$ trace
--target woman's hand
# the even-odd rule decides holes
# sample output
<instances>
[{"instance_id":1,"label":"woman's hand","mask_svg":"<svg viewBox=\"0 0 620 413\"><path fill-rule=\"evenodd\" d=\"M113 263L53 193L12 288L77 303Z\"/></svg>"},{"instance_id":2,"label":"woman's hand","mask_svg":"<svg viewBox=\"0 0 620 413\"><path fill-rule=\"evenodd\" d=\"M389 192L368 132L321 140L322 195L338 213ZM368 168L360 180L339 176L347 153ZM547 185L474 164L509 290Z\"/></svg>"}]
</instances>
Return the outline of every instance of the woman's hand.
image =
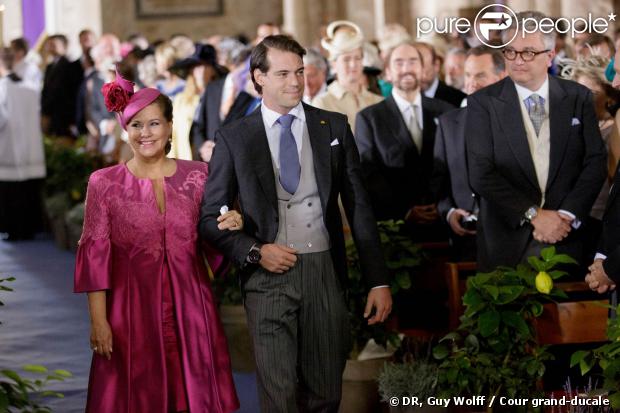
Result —
<instances>
[{"instance_id":1,"label":"woman's hand","mask_svg":"<svg viewBox=\"0 0 620 413\"><path fill-rule=\"evenodd\" d=\"M235 230L241 230L243 227L243 219L241 215L236 210L231 210L219 216L217 220L219 222L218 229L223 230L227 229L232 231Z\"/></svg>"},{"instance_id":2,"label":"woman's hand","mask_svg":"<svg viewBox=\"0 0 620 413\"><path fill-rule=\"evenodd\" d=\"M111 359L113 343L112 332L109 323L106 321L99 321L97 322L92 322L91 327L90 344L93 351L98 354L105 357L109 360Z\"/></svg>"}]
</instances>

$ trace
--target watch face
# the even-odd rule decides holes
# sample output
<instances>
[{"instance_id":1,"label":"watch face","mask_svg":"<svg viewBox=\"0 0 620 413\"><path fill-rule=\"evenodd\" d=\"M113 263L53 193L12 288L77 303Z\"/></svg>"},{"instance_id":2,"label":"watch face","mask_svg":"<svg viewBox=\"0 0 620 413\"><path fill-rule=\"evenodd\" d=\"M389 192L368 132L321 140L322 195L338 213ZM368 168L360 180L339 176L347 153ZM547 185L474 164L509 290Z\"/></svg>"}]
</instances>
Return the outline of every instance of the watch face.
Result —
<instances>
[{"instance_id":1,"label":"watch face","mask_svg":"<svg viewBox=\"0 0 620 413\"><path fill-rule=\"evenodd\" d=\"M260 251L256 250L251 250L248 256L248 260L253 264L257 264L260 260L261 258Z\"/></svg>"}]
</instances>

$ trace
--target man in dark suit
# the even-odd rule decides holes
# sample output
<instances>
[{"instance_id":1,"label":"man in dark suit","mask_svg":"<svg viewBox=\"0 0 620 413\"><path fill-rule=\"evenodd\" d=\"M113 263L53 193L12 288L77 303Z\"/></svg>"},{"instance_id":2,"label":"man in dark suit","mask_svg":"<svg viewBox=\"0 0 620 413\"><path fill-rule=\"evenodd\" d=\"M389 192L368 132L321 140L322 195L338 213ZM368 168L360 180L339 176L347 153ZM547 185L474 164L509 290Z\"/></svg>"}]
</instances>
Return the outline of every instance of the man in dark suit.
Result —
<instances>
[{"instance_id":1,"label":"man in dark suit","mask_svg":"<svg viewBox=\"0 0 620 413\"><path fill-rule=\"evenodd\" d=\"M78 89L82 79L76 72L75 66L66 58L68 40L64 35L57 34L52 36L47 40L50 53L53 57L53 61L46 67L41 95L41 110L43 129L44 133L59 137L75 137L74 127L75 123L75 111Z\"/></svg>"},{"instance_id":2,"label":"man in dark suit","mask_svg":"<svg viewBox=\"0 0 620 413\"><path fill-rule=\"evenodd\" d=\"M357 149L346 119L343 115L318 109L301 103L304 85L302 56L306 51L287 35L268 36L251 52L250 71L256 89L263 97L262 106L250 115L220 129L216 134L216 144L210 164L210 174L204 195L199 228L202 235L242 268L242 291L256 358L261 411L269 413L307 411L336 412L340 403L343 368L350 348L348 315L342 293L347 275L343 229L338 203L339 195L346 212L362 265L362 271L369 290L365 315L371 324L383 322L391 310L389 282L374 218L362 180ZM231 235L217 229L221 206L232 204L239 201L244 219L244 230Z\"/></svg>"},{"instance_id":3,"label":"man in dark suit","mask_svg":"<svg viewBox=\"0 0 620 413\"><path fill-rule=\"evenodd\" d=\"M449 224L451 231L451 245L454 259L458 261L476 261L475 234L477 203L469 183L465 144L466 118L466 106L446 113L440 116L435 140L433 174L433 186L438 192L438 211L442 219ZM468 50L464 65L464 85L466 93L471 94L506 77L503 55L498 50L481 46ZM463 227L463 220L470 223L469 228Z\"/></svg>"},{"instance_id":4,"label":"man in dark suit","mask_svg":"<svg viewBox=\"0 0 620 413\"><path fill-rule=\"evenodd\" d=\"M235 59L235 69L224 77L210 82L207 86L201 98L195 114L191 130L194 159L208 161L201 154L201 149L206 142L213 142L216 132L219 128L245 116L254 100L253 96L243 90L237 91L233 89L240 86L235 84L235 79L241 70L245 70L246 60L251 50L248 49ZM232 101L231 105L223 104L223 99Z\"/></svg>"},{"instance_id":5,"label":"man in dark suit","mask_svg":"<svg viewBox=\"0 0 620 413\"><path fill-rule=\"evenodd\" d=\"M361 156L362 170L377 220L406 219L412 225L411 234L420 241L430 240L439 233L436 228L439 223L434 194L430 184L433 165L433 151L437 116L453 108L445 102L423 96L420 92L420 76L424 62L417 48L412 43L403 43L391 51L386 69L386 74L393 84L392 94L383 101L368 107L358 113L356 120L356 142Z\"/></svg>"},{"instance_id":6,"label":"man in dark suit","mask_svg":"<svg viewBox=\"0 0 620 413\"><path fill-rule=\"evenodd\" d=\"M461 103L466 96L466 94L459 90L448 85L439 79L439 75L441 67L440 61L437 57L435 49L431 44L423 42L416 42L415 44L419 51L424 62L423 73L421 79L421 85L423 92L426 97L438 99L447 102L456 107L460 107Z\"/></svg>"},{"instance_id":7,"label":"man in dark suit","mask_svg":"<svg viewBox=\"0 0 620 413\"><path fill-rule=\"evenodd\" d=\"M481 270L491 270L500 265L514 266L532 255L537 255L544 246L555 244L558 250L581 260L582 243L579 227L587 217L606 174L606 155L595 115L590 91L574 82L548 76L547 71L554 57L554 33L546 34L535 30L535 23L546 17L540 12L522 12L517 17L519 22L525 21L525 28L519 27L518 33L503 51L509 77L470 96L467 102L466 142L471 186L480 197L480 212L477 230L479 259L478 263ZM515 33L515 27L503 31L503 40L507 43Z\"/></svg>"}]
</instances>

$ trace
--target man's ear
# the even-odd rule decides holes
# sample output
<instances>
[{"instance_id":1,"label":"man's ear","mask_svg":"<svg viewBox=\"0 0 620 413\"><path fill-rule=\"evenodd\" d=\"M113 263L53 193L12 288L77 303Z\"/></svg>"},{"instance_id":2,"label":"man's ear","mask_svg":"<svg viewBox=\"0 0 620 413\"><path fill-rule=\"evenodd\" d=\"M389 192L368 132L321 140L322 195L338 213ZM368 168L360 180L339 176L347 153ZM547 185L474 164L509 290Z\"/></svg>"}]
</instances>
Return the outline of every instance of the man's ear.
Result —
<instances>
[{"instance_id":1,"label":"man's ear","mask_svg":"<svg viewBox=\"0 0 620 413\"><path fill-rule=\"evenodd\" d=\"M253 73L254 77L254 78L256 81L261 87L264 86L264 76L267 75L260 70L261 69L256 68Z\"/></svg>"}]
</instances>

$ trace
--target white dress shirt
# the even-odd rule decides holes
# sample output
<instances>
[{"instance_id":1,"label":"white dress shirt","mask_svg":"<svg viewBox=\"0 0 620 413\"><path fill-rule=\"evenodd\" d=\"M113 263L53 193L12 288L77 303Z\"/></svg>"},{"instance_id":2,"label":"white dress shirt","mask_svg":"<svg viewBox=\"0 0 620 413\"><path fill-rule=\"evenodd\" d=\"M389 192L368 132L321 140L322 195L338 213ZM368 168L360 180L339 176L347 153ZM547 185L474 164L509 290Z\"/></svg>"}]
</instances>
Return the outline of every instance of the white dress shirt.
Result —
<instances>
[{"instance_id":1,"label":"white dress shirt","mask_svg":"<svg viewBox=\"0 0 620 413\"><path fill-rule=\"evenodd\" d=\"M418 124L421 130L423 130L423 120L422 101L420 93L417 93L413 101L411 103L404 98L399 95L394 88L393 88L391 93L402 116L405 124L409 125L413 114L413 105L415 106L416 110L415 116Z\"/></svg>"}]
</instances>

